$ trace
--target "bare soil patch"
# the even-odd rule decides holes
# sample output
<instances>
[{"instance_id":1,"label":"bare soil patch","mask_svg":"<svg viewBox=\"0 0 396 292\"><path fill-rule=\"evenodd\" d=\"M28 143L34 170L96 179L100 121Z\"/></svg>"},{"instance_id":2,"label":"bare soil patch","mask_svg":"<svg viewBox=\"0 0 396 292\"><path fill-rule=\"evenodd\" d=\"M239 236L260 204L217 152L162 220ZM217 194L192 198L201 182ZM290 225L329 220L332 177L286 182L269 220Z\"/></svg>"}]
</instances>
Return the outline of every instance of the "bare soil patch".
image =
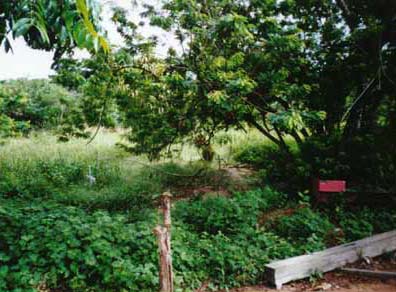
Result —
<instances>
[{"instance_id":1,"label":"bare soil patch","mask_svg":"<svg viewBox=\"0 0 396 292\"><path fill-rule=\"evenodd\" d=\"M227 197L232 195L232 191L243 191L248 189L249 185L248 178L253 174L253 170L246 167L240 167L232 166L219 169L211 180L209 185L199 181L192 186L184 187L177 189L173 191L174 196L173 200L180 200L192 198L197 197L204 197L223 196Z\"/></svg>"},{"instance_id":2,"label":"bare soil patch","mask_svg":"<svg viewBox=\"0 0 396 292\"><path fill-rule=\"evenodd\" d=\"M311 282L307 280L298 281L284 285L283 290L277 290L264 285L258 286L246 287L230 290L230 292L306 292L322 291L331 292L396 292L396 280L383 280L352 275L341 272L335 271L324 274L322 278L314 282ZM347 266L350 267L380 271L396 271L396 260L395 256L383 256L373 259L365 259L353 264Z\"/></svg>"}]
</instances>

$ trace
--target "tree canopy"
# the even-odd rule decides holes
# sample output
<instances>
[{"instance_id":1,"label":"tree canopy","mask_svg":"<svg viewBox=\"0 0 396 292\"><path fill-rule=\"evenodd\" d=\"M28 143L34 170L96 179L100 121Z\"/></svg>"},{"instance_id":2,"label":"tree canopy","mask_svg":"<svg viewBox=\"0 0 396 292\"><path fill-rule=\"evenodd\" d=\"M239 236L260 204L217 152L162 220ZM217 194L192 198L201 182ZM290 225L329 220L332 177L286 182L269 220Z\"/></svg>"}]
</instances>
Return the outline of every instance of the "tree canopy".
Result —
<instances>
[{"instance_id":1,"label":"tree canopy","mask_svg":"<svg viewBox=\"0 0 396 292\"><path fill-rule=\"evenodd\" d=\"M93 59L81 62L64 59L54 80L83 92L87 102L83 110L91 123L104 125L110 116L128 130L129 150L138 154L147 154L154 160L172 145L189 141L199 148L206 159L213 158L211 143L216 133L222 130L255 128L274 143L284 156L283 166L290 164L290 177L296 176L295 171L302 168L306 182L309 176L342 177L369 183L370 174L374 171L378 174L370 183L392 186L396 159L393 149L396 145L396 74L395 70L396 36L396 4L391 1L272 1L220 1L166 0L161 8L147 6L144 15L153 26L157 26L175 35L180 43L178 48L171 48L165 58L155 55L156 38L143 38L138 33L138 25L130 21L122 10L116 10L113 19L125 40L125 47L109 55L97 55ZM300 161L309 165L299 167ZM296 147L300 155L294 156ZM292 150L290 139L294 141Z\"/></svg>"},{"instance_id":2,"label":"tree canopy","mask_svg":"<svg viewBox=\"0 0 396 292\"><path fill-rule=\"evenodd\" d=\"M58 59L66 52L70 53L73 48L78 47L97 51L100 47L105 51L109 51L109 45L103 36L98 33L101 7L97 1L75 0L58 1L54 0L36 0L32 1L28 0L16 1L2 1L0 4L0 44L4 45L6 53L12 49L10 38L23 37L29 46L35 49L54 50L55 52L54 58Z\"/></svg>"},{"instance_id":3,"label":"tree canopy","mask_svg":"<svg viewBox=\"0 0 396 292\"><path fill-rule=\"evenodd\" d=\"M52 83L47 80L29 80L22 79L18 80L5 81L0 84L0 138L25 135L34 129L38 130L45 129L55 129L71 119L74 111L78 111L78 106L75 106L78 102L77 94L69 92L61 86ZM74 123L78 120L75 119Z\"/></svg>"},{"instance_id":4,"label":"tree canopy","mask_svg":"<svg viewBox=\"0 0 396 292\"><path fill-rule=\"evenodd\" d=\"M288 151L284 138L291 135L299 145L312 136L339 136L352 137L363 131L370 131L390 123L394 107L395 81L389 76L394 76L396 4L391 1L372 2L334 1L227 1L217 1L167 0L161 9L148 6L144 15L149 18L151 24L174 33L180 41L181 53L170 50L166 58L157 57L152 53L155 42L142 39L136 32L137 25L127 20L121 10L116 11L113 20L118 23L120 31L126 40L126 47L107 59L100 58L106 69L80 68L86 77L94 79L102 74L101 81L107 80L106 88L112 87L112 94L105 93L106 98L115 100L124 116L125 125L131 128L130 140L135 143L136 152L157 153L169 145L189 137L199 146L208 145L214 133L220 129L249 125L257 129L284 150ZM57 79L71 79L70 68L65 71L60 70Z\"/></svg>"}]
</instances>

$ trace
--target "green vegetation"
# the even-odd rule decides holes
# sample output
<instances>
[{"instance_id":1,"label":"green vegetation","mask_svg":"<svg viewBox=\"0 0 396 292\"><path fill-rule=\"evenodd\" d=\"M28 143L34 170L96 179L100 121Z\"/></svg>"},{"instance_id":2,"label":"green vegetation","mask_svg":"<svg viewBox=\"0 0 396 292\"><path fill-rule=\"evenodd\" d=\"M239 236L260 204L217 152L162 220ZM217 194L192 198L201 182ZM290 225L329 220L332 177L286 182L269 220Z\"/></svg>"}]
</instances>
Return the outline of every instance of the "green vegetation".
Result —
<instances>
[{"instance_id":1,"label":"green vegetation","mask_svg":"<svg viewBox=\"0 0 396 292\"><path fill-rule=\"evenodd\" d=\"M105 51L109 51L109 46L106 40L97 31L100 18L100 13L101 7L97 1L91 1L87 2L83 0L68 0L64 1L60 4L54 0L39 0L35 1L25 0L15 2L3 1L0 5L1 16L0 21L0 45L4 46L6 52L12 51L11 40L22 36L29 46L35 49L51 50L55 50L54 59L56 60L63 56L66 52L69 53L76 47L99 51L99 47Z\"/></svg>"},{"instance_id":2,"label":"green vegetation","mask_svg":"<svg viewBox=\"0 0 396 292\"><path fill-rule=\"evenodd\" d=\"M169 190L174 194L172 210L172 245L176 292L190 292L207 282L209 291L262 283L265 264L271 261L315 251L396 228L396 210L390 203L377 206L364 204L358 195L365 192L391 197L396 190L396 77L396 4L391 1L211 0L163 0L159 6L144 5L139 24L129 20L128 11L114 7L111 18L124 42L112 51L101 33L101 2L93 0L23 0L0 2L0 43L8 53L11 49L10 38L22 37L30 47L54 52L55 75L49 80L26 80L0 81L0 291L20 292L67 291L85 292L156 291L158 287L158 251L152 228L160 222L157 210L159 194ZM357 199L345 194L333 195L327 204L318 204L310 191L313 178L347 180L348 191L355 191ZM148 25L166 31L180 41L179 48L170 48L165 57L155 54L159 39L140 35L138 27ZM87 49L92 55L84 60L72 59L75 47Z\"/></svg>"},{"instance_id":3,"label":"green vegetation","mask_svg":"<svg viewBox=\"0 0 396 292\"><path fill-rule=\"evenodd\" d=\"M74 93L69 92L61 86L51 83L47 80L27 80L21 79L17 80L5 81L0 83L0 118L1 122L0 133L0 138L26 135L32 130L40 130L45 129L50 130L54 130L58 128L76 114L77 107L75 105L78 101L78 95Z\"/></svg>"},{"instance_id":4,"label":"green vegetation","mask_svg":"<svg viewBox=\"0 0 396 292\"><path fill-rule=\"evenodd\" d=\"M396 136L394 118L395 110L394 53L393 23L396 5L367 1L321 1L307 4L300 1L251 1L247 4L243 1L211 1L203 3L189 0L178 1L168 0L160 7L145 6L144 21L170 32L174 31L181 44L181 52L170 49L166 57L158 57L153 52L157 44L155 38L145 38L139 34L138 25L128 19L127 12L115 8L113 20L125 41L125 45L111 54L98 54L87 60L79 61L68 58L60 61L54 81L84 94L86 100L81 109L89 125L97 124L106 126L117 115L117 121L127 132L128 142L125 147L134 154L148 154L151 160L158 159L173 145L189 142L200 150L202 157L209 161L215 157L213 145L217 133L231 129L246 130L254 128L261 134L261 144L270 139L274 151L265 151L258 159L264 161L273 160L273 156L282 156L264 170L276 184L284 184L284 177L293 178L287 189L296 193L307 188L304 184L313 177L346 179L353 188L393 192L395 187L396 156L393 150Z\"/></svg>"},{"instance_id":5,"label":"green vegetation","mask_svg":"<svg viewBox=\"0 0 396 292\"><path fill-rule=\"evenodd\" d=\"M0 290L9 291L122 291L156 291L158 284L158 258L156 242L151 230L159 221L156 209L156 197L169 187L176 196L188 188L191 196L177 201L172 208L173 223L172 242L177 291L191 291L207 280L213 289L217 289L259 283L262 278L264 265L272 260L298 255L396 228L396 210L356 208L351 210L339 202L336 214L331 210L315 210L307 204L300 208L297 200L292 200L285 194L268 187L258 185L248 191L233 191L229 197L214 195L192 196L195 187L210 185L215 177L222 177L212 165L194 161L186 164L179 160L151 164L144 156L131 158L128 152L113 146L120 138L119 133L99 133L93 144L87 145L84 139L75 139L60 144L55 136L37 132L29 138L7 139L1 153L0 248ZM227 157L229 149L244 149L246 143L241 133L235 133L226 139L222 134L217 141L238 139L228 146L213 145ZM263 216L277 210L295 210L294 212L261 220ZM90 172L97 180L91 185L87 176Z\"/></svg>"}]
</instances>

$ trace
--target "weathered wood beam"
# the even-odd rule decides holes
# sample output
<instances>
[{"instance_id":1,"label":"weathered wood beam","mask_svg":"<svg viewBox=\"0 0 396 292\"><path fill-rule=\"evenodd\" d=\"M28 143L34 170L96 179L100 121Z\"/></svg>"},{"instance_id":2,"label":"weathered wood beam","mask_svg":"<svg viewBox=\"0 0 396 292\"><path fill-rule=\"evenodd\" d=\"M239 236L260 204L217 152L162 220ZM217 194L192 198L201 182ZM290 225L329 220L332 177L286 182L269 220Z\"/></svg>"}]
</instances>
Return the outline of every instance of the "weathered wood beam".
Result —
<instances>
[{"instance_id":1,"label":"weathered wood beam","mask_svg":"<svg viewBox=\"0 0 396 292\"><path fill-rule=\"evenodd\" d=\"M291 281L305 278L317 272L327 272L343 266L348 263L352 263L363 257L375 257L387 252L396 251L396 230L384 233L353 242L345 244L310 254L295 257L283 260L276 261L266 265L266 276L268 281L280 290L283 284Z\"/></svg>"}]
</instances>

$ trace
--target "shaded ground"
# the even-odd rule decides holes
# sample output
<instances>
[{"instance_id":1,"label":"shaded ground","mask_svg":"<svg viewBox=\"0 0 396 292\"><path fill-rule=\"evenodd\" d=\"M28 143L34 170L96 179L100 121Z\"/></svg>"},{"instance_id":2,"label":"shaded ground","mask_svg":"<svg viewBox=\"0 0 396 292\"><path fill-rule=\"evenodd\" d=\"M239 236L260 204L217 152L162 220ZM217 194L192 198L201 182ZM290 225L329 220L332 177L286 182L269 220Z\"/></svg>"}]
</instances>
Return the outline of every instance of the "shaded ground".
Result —
<instances>
[{"instance_id":1,"label":"shaded ground","mask_svg":"<svg viewBox=\"0 0 396 292\"><path fill-rule=\"evenodd\" d=\"M249 189L250 184L249 177L253 172L250 168L244 167L239 167L233 166L231 167L226 167L222 169L217 171L213 176L210 181L205 182L198 180L194 183L195 182L191 183L191 186L183 186L174 190L173 189L174 200L188 199L193 197L230 196L233 191L243 191ZM191 178L192 181L195 178Z\"/></svg>"},{"instance_id":2,"label":"shaded ground","mask_svg":"<svg viewBox=\"0 0 396 292\"><path fill-rule=\"evenodd\" d=\"M270 289L266 287L253 287L243 288L235 290L232 290L232 292L293 292L312 291L316 291L339 292L396 292L396 282L395 282L381 283L382 282L374 283L356 283L350 284L346 287L336 286L323 289L321 287L315 288L294 287L286 286L283 290L278 290Z\"/></svg>"},{"instance_id":3,"label":"shaded ground","mask_svg":"<svg viewBox=\"0 0 396 292\"><path fill-rule=\"evenodd\" d=\"M352 275L335 271L337 272L330 272L323 275L323 278L313 282L307 280L299 281L284 285L283 290L277 290L264 286L247 287L231 290L231 292L292 292L315 291L338 292L396 292L396 279L388 280L383 280ZM381 271L396 271L396 259L395 255L389 256L390 255L372 259L367 258L349 266L362 269Z\"/></svg>"}]
</instances>

